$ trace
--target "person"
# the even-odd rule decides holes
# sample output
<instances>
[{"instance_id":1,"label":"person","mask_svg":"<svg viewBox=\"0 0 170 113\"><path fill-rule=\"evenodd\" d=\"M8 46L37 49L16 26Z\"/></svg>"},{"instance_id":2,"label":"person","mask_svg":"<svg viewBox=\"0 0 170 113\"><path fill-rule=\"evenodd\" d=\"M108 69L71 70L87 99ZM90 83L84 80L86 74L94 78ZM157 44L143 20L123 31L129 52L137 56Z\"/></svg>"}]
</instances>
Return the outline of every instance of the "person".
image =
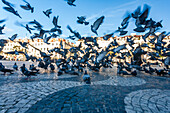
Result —
<instances>
[{"instance_id":1,"label":"person","mask_svg":"<svg viewBox=\"0 0 170 113\"><path fill-rule=\"evenodd\" d=\"M88 75L86 69L83 77L83 81L87 83L85 84L90 84L91 83L91 79L89 73Z\"/></svg>"}]
</instances>

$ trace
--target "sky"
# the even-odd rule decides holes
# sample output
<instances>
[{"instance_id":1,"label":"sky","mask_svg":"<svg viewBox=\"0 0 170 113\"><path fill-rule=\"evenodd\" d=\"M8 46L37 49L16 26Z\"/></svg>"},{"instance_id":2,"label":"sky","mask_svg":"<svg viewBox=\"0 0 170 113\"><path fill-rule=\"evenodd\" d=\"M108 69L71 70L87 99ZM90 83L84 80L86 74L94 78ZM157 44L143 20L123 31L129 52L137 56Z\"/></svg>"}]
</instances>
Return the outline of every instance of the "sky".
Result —
<instances>
[{"instance_id":1,"label":"sky","mask_svg":"<svg viewBox=\"0 0 170 113\"><path fill-rule=\"evenodd\" d=\"M63 0L27 0L34 8L34 14L29 11L24 10L20 8L20 5L25 5L25 3L21 0L6 0L11 3L15 4L15 8L21 16L23 18L21 19L13 14L6 11L2 8L5 6L0 0L0 20L5 19L7 19L7 21L3 23L0 24L1 27L4 23L6 25L5 29L2 31L6 34L0 36L1 40L2 38L6 39L14 34L18 33L18 38L30 37L30 36L34 34L31 34L24 28L16 25L15 22L17 21L22 23L25 25L26 23L35 19L40 23L43 25L43 29L51 29L53 26L52 22L53 18L53 16L55 16L59 15L59 18L58 23L61 27L63 34L59 37L67 37L70 35L72 35L66 27L68 25L70 25L72 29L77 31L78 32L83 36L97 36L91 31L90 27L96 19L102 16L105 16L104 22L102 24L99 28L97 32L98 32L98 36L102 36L105 34L113 32L120 26L121 21L122 21L124 16L127 12L131 13L140 5L142 9L145 3L151 7L148 19L151 18L156 21L158 21L163 20L162 25L163 23L163 28L161 28L159 32L164 31L170 32L170 24L169 19L170 17L169 12L170 0L77 0L73 3L76 4L76 7L72 6L70 6ZM86 20L91 23L87 26L80 24L77 23L77 16L86 16ZM132 30L135 28L135 21L134 19L130 19L130 23L127 29L128 31L128 35L132 33L136 33ZM42 11L44 11L51 8L52 8L52 13L49 18L44 15ZM114 36L118 36L118 34L114 34Z\"/></svg>"}]
</instances>

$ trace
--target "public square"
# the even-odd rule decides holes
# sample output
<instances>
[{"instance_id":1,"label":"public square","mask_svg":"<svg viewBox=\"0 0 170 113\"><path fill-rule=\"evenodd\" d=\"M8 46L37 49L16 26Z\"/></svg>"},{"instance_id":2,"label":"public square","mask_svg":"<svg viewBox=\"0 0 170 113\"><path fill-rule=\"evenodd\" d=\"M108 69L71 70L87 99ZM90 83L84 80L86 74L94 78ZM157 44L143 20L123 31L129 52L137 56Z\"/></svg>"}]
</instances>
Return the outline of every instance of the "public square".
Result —
<instances>
[{"instance_id":1,"label":"public square","mask_svg":"<svg viewBox=\"0 0 170 113\"><path fill-rule=\"evenodd\" d=\"M81 76L69 75L62 75L58 77L55 72L50 74L46 73L38 74L38 76L32 76L28 81L24 75L23 77L19 71L14 74L9 74L3 75L1 72L0 79L0 113L57 113L98 113L125 113L123 112L132 113L170 113L170 78L166 77L161 77L152 75L148 75L140 72L136 77L122 77L116 75L116 68L112 68L104 69L100 72L89 72L92 79L92 84L88 85L83 82ZM9 67L14 64L14 61L2 61L2 63ZM22 65L23 62L17 63Z\"/></svg>"},{"instance_id":2,"label":"public square","mask_svg":"<svg viewBox=\"0 0 170 113\"><path fill-rule=\"evenodd\" d=\"M170 0L0 0L0 91L0 113L170 113L170 36L169 9Z\"/></svg>"}]
</instances>

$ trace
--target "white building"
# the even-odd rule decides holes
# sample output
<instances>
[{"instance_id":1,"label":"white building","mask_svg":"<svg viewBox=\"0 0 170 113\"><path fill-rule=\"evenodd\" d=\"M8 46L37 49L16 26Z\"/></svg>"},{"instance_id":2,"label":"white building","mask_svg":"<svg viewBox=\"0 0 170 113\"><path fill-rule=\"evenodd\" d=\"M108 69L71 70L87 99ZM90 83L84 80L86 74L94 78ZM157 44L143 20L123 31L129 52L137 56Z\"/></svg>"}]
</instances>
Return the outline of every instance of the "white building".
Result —
<instances>
[{"instance_id":1,"label":"white building","mask_svg":"<svg viewBox=\"0 0 170 113\"><path fill-rule=\"evenodd\" d=\"M43 52L48 53L48 50L52 49L56 47L60 48L60 43L62 39L63 45L63 47L68 49L71 47L66 44L67 43L72 46L77 46L81 43L80 42L84 42L84 40L80 40L76 42L76 44L71 43L64 39L54 38L50 39L49 42L51 44L48 44L44 43L42 39L34 39L34 41L33 41L30 39L25 38L23 39L15 39L14 42L13 42L9 40L8 39L8 43L4 47L2 51L2 53L5 58L9 58L14 57L23 60L23 55L17 55L19 56L13 55L8 55L3 53L7 52L17 50L25 51L25 48L21 47L18 41L23 42L27 42L29 43L27 51L28 55L32 55L37 57L41 57L39 51L35 49L36 48ZM99 45L99 47L105 48L114 40L112 39L116 39L119 44L121 45L125 43L126 43L127 37L129 37L133 36L135 38L134 42L137 43L144 43L144 40L142 39L142 35L138 35L132 34L134 35L119 37L111 37L111 38L107 40L103 40L102 36L97 38L97 42ZM59 58L62 56L57 53L53 52L52 55L53 53L52 57L56 57ZM166 41L169 45L170 41L170 36L168 36L163 40ZM82 45L85 49L86 45L83 43L82 44ZM149 38L153 38L153 36L149 36L151 37L147 38L147 43ZM34 48L31 46L33 46L36 47ZM136 45L137 47L137 44Z\"/></svg>"}]
</instances>

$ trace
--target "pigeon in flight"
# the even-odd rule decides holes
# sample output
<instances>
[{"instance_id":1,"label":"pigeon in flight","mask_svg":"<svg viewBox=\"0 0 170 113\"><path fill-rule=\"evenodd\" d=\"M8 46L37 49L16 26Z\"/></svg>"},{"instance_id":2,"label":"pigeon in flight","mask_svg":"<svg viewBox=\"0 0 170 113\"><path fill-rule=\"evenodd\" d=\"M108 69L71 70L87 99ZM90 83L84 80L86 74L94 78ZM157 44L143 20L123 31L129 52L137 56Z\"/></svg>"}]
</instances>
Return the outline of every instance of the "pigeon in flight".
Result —
<instances>
[{"instance_id":1,"label":"pigeon in flight","mask_svg":"<svg viewBox=\"0 0 170 113\"><path fill-rule=\"evenodd\" d=\"M23 51L19 51L15 50L15 51L6 52L6 54L16 54L14 55L24 54L24 52Z\"/></svg>"},{"instance_id":2,"label":"pigeon in flight","mask_svg":"<svg viewBox=\"0 0 170 113\"><path fill-rule=\"evenodd\" d=\"M74 36L78 38L79 39L81 39L81 34L80 36L79 32L73 31L69 25L67 25L67 27L70 31L70 32L74 34Z\"/></svg>"},{"instance_id":3,"label":"pigeon in flight","mask_svg":"<svg viewBox=\"0 0 170 113\"><path fill-rule=\"evenodd\" d=\"M14 34L11 38L9 37L10 40L13 41L15 40L18 34Z\"/></svg>"},{"instance_id":4,"label":"pigeon in flight","mask_svg":"<svg viewBox=\"0 0 170 113\"><path fill-rule=\"evenodd\" d=\"M141 13L141 6L137 6L139 7L130 15L134 18L137 19Z\"/></svg>"},{"instance_id":5,"label":"pigeon in flight","mask_svg":"<svg viewBox=\"0 0 170 113\"><path fill-rule=\"evenodd\" d=\"M60 28L62 27L58 25L58 20L59 16L55 17L55 15L52 22L54 26L55 27L51 29L50 32L56 32L57 30L58 34L62 34L62 30Z\"/></svg>"},{"instance_id":6,"label":"pigeon in flight","mask_svg":"<svg viewBox=\"0 0 170 113\"><path fill-rule=\"evenodd\" d=\"M22 0L27 4L25 5L20 5L20 7L26 10L31 10L31 13L35 12L34 11L34 7L32 7L26 0Z\"/></svg>"},{"instance_id":7,"label":"pigeon in flight","mask_svg":"<svg viewBox=\"0 0 170 113\"><path fill-rule=\"evenodd\" d=\"M111 34L107 34L102 37L104 38L102 39L107 40L111 37L112 37L114 33L109 33Z\"/></svg>"},{"instance_id":8,"label":"pigeon in flight","mask_svg":"<svg viewBox=\"0 0 170 113\"><path fill-rule=\"evenodd\" d=\"M15 23L15 24L22 27L26 28L26 29L31 35L31 30L36 30L34 29L29 27L27 23L25 27L23 24L22 24L18 22Z\"/></svg>"},{"instance_id":9,"label":"pigeon in flight","mask_svg":"<svg viewBox=\"0 0 170 113\"><path fill-rule=\"evenodd\" d=\"M28 43L26 42L19 42L21 41L17 42L24 48L28 48L26 47Z\"/></svg>"},{"instance_id":10,"label":"pigeon in flight","mask_svg":"<svg viewBox=\"0 0 170 113\"><path fill-rule=\"evenodd\" d=\"M47 35L45 35L44 40L43 38L44 43L49 44L51 44L47 42L51 39L52 35L51 35L47 37Z\"/></svg>"},{"instance_id":11,"label":"pigeon in flight","mask_svg":"<svg viewBox=\"0 0 170 113\"><path fill-rule=\"evenodd\" d=\"M3 9L11 13L12 13L20 18L22 18L19 14L13 7L9 6L10 7L3 7Z\"/></svg>"},{"instance_id":12,"label":"pigeon in flight","mask_svg":"<svg viewBox=\"0 0 170 113\"><path fill-rule=\"evenodd\" d=\"M6 21L8 19L2 19L4 20L0 20L0 24Z\"/></svg>"},{"instance_id":13,"label":"pigeon in flight","mask_svg":"<svg viewBox=\"0 0 170 113\"><path fill-rule=\"evenodd\" d=\"M149 14L150 8L149 6L145 4L144 7L143 12L140 11L140 6L136 9L134 13L132 13L132 17L136 19L136 20L135 24L137 28L134 29L134 31L139 32L143 32L147 29L145 28L141 25L146 25L147 23L147 21L146 20Z\"/></svg>"},{"instance_id":14,"label":"pigeon in flight","mask_svg":"<svg viewBox=\"0 0 170 113\"><path fill-rule=\"evenodd\" d=\"M128 12L127 14L126 12L125 17L121 23L121 25L122 27L126 25L129 21L129 20L131 17L131 16Z\"/></svg>"},{"instance_id":15,"label":"pigeon in flight","mask_svg":"<svg viewBox=\"0 0 170 113\"><path fill-rule=\"evenodd\" d=\"M50 17L51 12L52 14L52 9L48 9L45 11L42 12L45 14L49 19Z\"/></svg>"},{"instance_id":16,"label":"pigeon in flight","mask_svg":"<svg viewBox=\"0 0 170 113\"><path fill-rule=\"evenodd\" d=\"M3 28L4 30L5 25L1 26L0 27L0 34L5 34L3 33L2 32Z\"/></svg>"},{"instance_id":17,"label":"pigeon in flight","mask_svg":"<svg viewBox=\"0 0 170 113\"><path fill-rule=\"evenodd\" d=\"M130 20L131 16L129 13L126 13L125 17L121 23L121 27L119 27L117 28L119 29L114 32L120 32L120 35L124 35L127 34L128 31L124 31L124 29L126 29L129 23L129 18Z\"/></svg>"},{"instance_id":18,"label":"pigeon in flight","mask_svg":"<svg viewBox=\"0 0 170 113\"><path fill-rule=\"evenodd\" d=\"M101 24L102 24L105 17L103 16L102 16L96 20L93 24L92 26L91 24L91 31L97 35L98 35L97 32L98 29Z\"/></svg>"},{"instance_id":19,"label":"pigeon in flight","mask_svg":"<svg viewBox=\"0 0 170 113\"><path fill-rule=\"evenodd\" d=\"M77 23L81 24L85 23L83 24L88 25L89 23L88 21L87 23L85 19L87 18L84 16L79 16L81 17L76 17L78 18Z\"/></svg>"},{"instance_id":20,"label":"pigeon in flight","mask_svg":"<svg viewBox=\"0 0 170 113\"><path fill-rule=\"evenodd\" d=\"M76 1L74 0L64 0L68 2L66 3L71 6L77 6L74 4L72 4Z\"/></svg>"},{"instance_id":21,"label":"pigeon in flight","mask_svg":"<svg viewBox=\"0 0 170 113\"><path fill-rule=\"evenodd\" d=\"M38 29L39 30L41 30L42 26L43 27L39 22L34 19L33 21L28 22L28 24L35 24L37 26L32 26Z\"/></svg>"},{"instance_id":22,"label":"pigeon in flight","mask_svg":"<svg viewBox=\"0 0 170 113\"><path fill-rule=\"evenodd\" d=\"M58 25L58 20L59 16L55 17L55 15L53 19L53 24L55 27L56 28L60 28L62 27Z\"/></svg>"}]
</instances>

